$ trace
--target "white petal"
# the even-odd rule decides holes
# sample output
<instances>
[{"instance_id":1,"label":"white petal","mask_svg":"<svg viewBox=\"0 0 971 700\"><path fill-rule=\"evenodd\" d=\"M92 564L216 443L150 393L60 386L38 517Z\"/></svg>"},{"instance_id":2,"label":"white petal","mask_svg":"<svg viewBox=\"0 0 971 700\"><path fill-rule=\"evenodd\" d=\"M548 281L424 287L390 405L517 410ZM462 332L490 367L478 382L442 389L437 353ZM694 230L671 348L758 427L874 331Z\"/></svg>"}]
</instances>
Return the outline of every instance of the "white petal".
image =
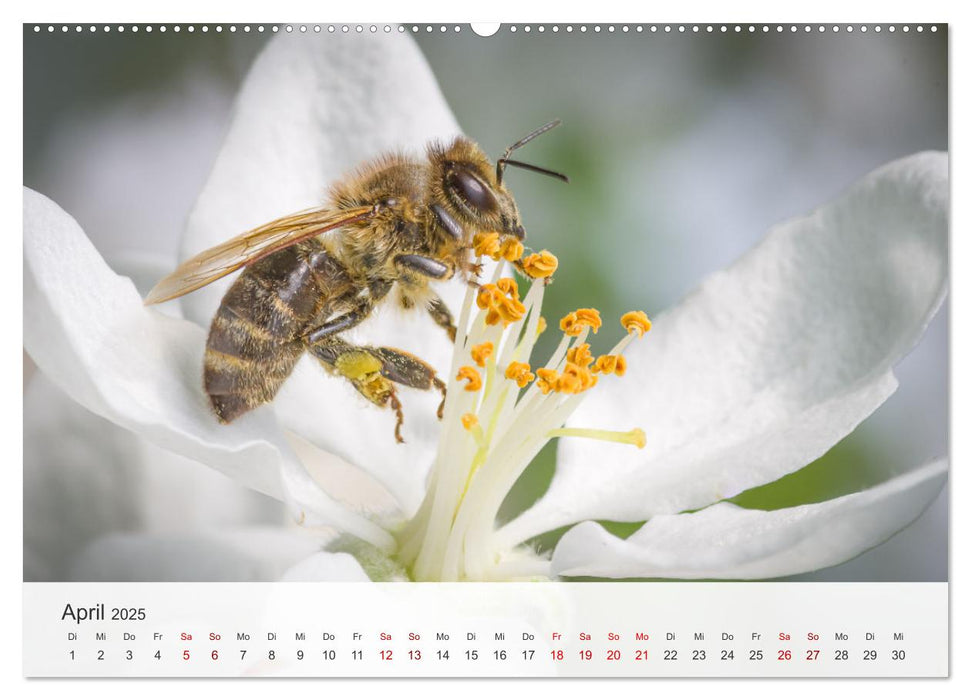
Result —
<instances>
[{"instance_id":1,"label":"white petal","mask_svg":"<svg viewBox=\"0 0 971 700\"><path fill-rule=\"evenodd\" d=\"M107 253L101 252L109 268L121 276L128 277L135 286L139 295L144 298L156 283L171 272L174 266L174 260L162 255L150 253L131 248L116 248ZM167 305L156 306L157 310L177 318L182 318L182 311L179 306L171 304Z\"/></svg>"},{"instance_id":2,"label":"white petal","mask_svg":"<svg viewBox=\"0 0 971 700\"><path fill-rule=\"evenodd\" d=\"M230 426L220 425L211 413L200 385L204 332L198 326L145 308L131 281L117 275L108 268L73 219L44 196L26 189L24 195L24 345L41 370L70 396L90 410L142 436L160 446L220 470L241 483L307 511L308 520L332 524L382 546L391 545L389 535L371 523L347 511L316 488L295 457L271 411L256 411Z\"/></svg>"},{"instance_id":3,"label":"white petal","mask_svg":"<svg viewBox=\"0 0 971 700\"><path fill-rule=\"evenodd\" d=\"M367 159L395 150L421 155L429 139L452 137L460 131L415 43L408 36L371 36L368 32L325 37L281 35L271 42L254 64L239 94L232 124L211 175L191 215L181 249L186 258L250 228L295 211L322 204L328 186ZM317 363L304 359L274 403L285 425L325 449L368 470L383 482L408 511L418 506L438 429L434 416L438 398L431 392L404 391L406 447L394 444L392 412L375 409L340 380L325 376ZM417 311L409 314L381 313L352 335L370 343L394 346L414 352L441 370L447 369L450 346L443 331L432 324L426 314ZM207 326L232 279L226 279L183 298L187 317ZM458 282L441 285L440 292L456 313L464 290Z\"/></svg>"},{"instance_id":4,"label":"white petal","mask_svg":"<svg viewBox=\"0 0 971 700\"><path fill-rule=\"evenodd\" d=\"M280 580L289 582L298 581L312 582L317 581L346 582L371 581L355 558L347 553L318 552L297 563L284 573Z\"/></svg>"},{"instance_id":5,"label":"white petal","mask_svg":"<svg viewBox=\"0 0 971 700\"><path fill-rule=\"evenodd\" d=\"M205 528L266 524L282 525L286 520L282 504L246 488L203 465L160 448L94 414L70 399L42 374L37 374L29 383L24 398L24 580L63 580L72 556L90 542L111 532L135 531L156 532L184 532Z\"/></svg>"},{"instance_id":6,"label":"white petal","mask_svg":"<svg viewBox=\"0 0 971 700\"><path fill-rule=\"evenodd\" d=\"M692 514L657 515L625 541L611 535L595 522L584 522L567 532L558 544L552 560L555 574L570 576L750 579L766 579L810 571L839 564L886 540L916 519L939 493L947 477L947 464L943 459L893 479L874 488L820 503L770 511L748 510L723 502Z\"/></svg>"},{"instance_id":7,"label":"white petal","mask_svg":"<svg viewBox=\"0 0 971 700\"><path fill-rule=\"evenodd\" d=\"M292 567L320 550L321 540L305 533L278 528L262 528L245 530L184 535L141 535L119 534L107 536L93 543L76 556L69 580L84 581L277 581Z\"/></svg>"},{"instance_id":8,"label":"white petal","mask_svg":"<svg viewBox=\"0 0 971 700\"><path fill-rule=\"evenodd\" d=\"M390 410L379 408L368 402L345 380L329 376L308 356L301 360L290 379L285 383L275 402L280 421L288 428L321 448L368 472L392 495L401 512L408 516L415 512L424 494L425 477L431 465L440 428L435 414L442 396L437 392L422 392L403 388L398 390L405 418L402 431L406 443L397 444L394 437L395 414Z\"/></svg>"},{"instance_id":9,"label":"white petal","mask_svg":"<svg viewBox=\"0 0 971 700\"><path fill-rule=\"evenodd\" d=\"M630 349L628 375L597 387L572 418L571 424L617 429L644 428L648 446L643 450L578 440L561 441L557 470L547 495L504 532L505 542L519 541L544 531L584 519L643 520L656 514L695 509L777 479L814 460L851 431L892 393L897 383L890 368L915 344L945 295L947 266L948 159L944 153L923 153L888 164L866 177L835 202L773 229L764 241L724 272L717 273L672 311L656 319L654 329Z\"/></svg>"}]
</instances>

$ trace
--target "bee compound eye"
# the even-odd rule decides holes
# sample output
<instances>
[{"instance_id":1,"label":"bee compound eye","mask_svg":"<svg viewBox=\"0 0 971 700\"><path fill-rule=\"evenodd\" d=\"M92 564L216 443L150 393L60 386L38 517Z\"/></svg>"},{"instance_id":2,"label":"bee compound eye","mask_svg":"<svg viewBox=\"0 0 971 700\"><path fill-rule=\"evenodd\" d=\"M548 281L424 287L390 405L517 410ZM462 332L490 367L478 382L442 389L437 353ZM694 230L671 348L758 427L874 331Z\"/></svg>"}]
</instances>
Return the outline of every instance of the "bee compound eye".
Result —
<instances>
[{"instance_id":1,"label":"bee compound eye","mask_svg":"<svg viewBox=\"0 0 971 700\"><path fill-rule=\"evenodd\" d=\"M498 204L494 195L486 184L473 174L461 168L457 168L450 171L447 176L447 183L450 189L456 192L469 207L483 214L493 213L498 209Z\"/></svg>"}]
</instances>

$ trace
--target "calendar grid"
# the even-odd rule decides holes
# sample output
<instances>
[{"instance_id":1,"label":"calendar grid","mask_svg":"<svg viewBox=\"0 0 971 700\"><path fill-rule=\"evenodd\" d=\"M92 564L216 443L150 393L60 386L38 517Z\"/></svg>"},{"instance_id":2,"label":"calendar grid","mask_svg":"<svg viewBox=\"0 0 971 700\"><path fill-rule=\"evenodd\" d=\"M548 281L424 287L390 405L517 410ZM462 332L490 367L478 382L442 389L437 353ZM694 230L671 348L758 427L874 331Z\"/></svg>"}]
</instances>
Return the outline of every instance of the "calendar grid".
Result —
<instances>
[{"instance_id":1,"label":"calendar grid","mask_svg":"<svg viewBox=\"0 0 971 700\"><path fill-rule=\"evenodd\" d=\"M427 677L450 676L868 677L891 676L938 677L948 675L947 583L671 583L397 584L161 584L75 584L25 583L25 675L35 677L94 676L214 676Z\"/></svg>"}]
</instances>

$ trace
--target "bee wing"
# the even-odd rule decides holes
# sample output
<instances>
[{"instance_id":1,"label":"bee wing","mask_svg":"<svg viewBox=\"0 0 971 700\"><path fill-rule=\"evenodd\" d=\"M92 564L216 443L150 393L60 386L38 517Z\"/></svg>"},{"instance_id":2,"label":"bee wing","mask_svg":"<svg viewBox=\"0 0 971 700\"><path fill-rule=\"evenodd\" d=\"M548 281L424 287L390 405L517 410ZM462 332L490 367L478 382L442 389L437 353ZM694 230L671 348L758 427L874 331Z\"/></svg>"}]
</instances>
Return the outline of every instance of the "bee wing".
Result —
<instances>
[{"instance_id":1,"label":"bee wing","mask_svg":"<svg viewBox=\"0 0 971 700\"><path fill-rule=\"evenodd\" d=\"M177 298L200 288L264 257L285 248L334 229L353 223L365 221L375 214L376 207L368 206L341 210L325 209L314 209L287 216L270 222L205 251L184 262L172 273L160 281L145 298L145 305L155 304Z\"/></svg>"}]
</instances>

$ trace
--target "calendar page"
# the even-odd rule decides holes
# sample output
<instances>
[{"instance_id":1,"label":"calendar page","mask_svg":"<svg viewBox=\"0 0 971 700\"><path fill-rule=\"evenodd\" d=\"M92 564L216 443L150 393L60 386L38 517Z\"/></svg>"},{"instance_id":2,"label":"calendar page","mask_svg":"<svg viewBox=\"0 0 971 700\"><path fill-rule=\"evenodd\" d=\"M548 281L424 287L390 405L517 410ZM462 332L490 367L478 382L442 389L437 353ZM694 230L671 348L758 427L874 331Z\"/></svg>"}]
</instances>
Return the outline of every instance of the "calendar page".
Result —
<instances>
[{"instance_id":1,"label":"calendar page","mask_svg":"<svg viewBox=\"0 0 971 700\"><path fill-rule=\"evenodd\" d=\"M23 675L30 678L97 677L788 677L948 677L949 671L948 515L949 49L947 24L657 24L166 23L154 24L24 23L23 313L24 389Z\"/></svg>"}]
</instances>

